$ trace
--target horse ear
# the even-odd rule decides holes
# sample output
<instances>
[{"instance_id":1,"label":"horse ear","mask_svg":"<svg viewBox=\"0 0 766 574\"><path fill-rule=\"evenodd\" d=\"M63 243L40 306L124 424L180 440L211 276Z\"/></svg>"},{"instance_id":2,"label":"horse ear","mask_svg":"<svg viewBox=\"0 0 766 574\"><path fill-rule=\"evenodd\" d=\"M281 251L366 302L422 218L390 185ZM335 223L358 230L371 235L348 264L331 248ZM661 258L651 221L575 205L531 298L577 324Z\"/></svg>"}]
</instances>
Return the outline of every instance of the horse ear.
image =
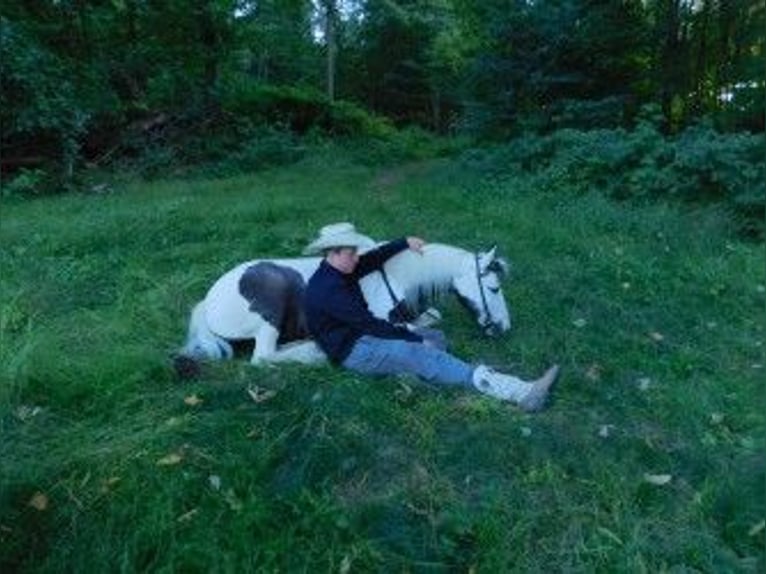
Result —
<instances>
[{"instance_id":1,"label":"horse ear","mask_svg":"<svg viewBox=\"0 0 766 574\"><path fill-rule=\"evenodd\" d=\"M490 265L495 259L496 255L497 246L493 245L487 252L481 253L479 255L479 260L481 271L485 272Z\"/></svg>"}]
</instances>

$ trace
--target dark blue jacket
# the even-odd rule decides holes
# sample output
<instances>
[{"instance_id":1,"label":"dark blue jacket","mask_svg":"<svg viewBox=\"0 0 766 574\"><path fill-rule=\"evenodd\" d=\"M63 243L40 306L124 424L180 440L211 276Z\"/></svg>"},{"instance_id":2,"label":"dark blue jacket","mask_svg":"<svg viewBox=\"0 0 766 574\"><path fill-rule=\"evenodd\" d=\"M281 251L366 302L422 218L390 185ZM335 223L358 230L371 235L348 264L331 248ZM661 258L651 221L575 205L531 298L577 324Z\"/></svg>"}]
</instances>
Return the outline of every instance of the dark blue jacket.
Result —
<instances>
[{"instance_id":1,"label":"dark blue jacket","mask_svg":"<svg viewBox=\"0 0 766 574\"><path fill-rule=\"evenodd\" d=\"M406 329L394 325L387 321L376 318L369 310L358 282L360 278L381 268L385 261L407 248L407 241L403 238L383 245L360 256L357 266L352 274L343 274L323 260L317 270L308 282L305 294L305 309L308 328L312 336L334 364L341 364L350 353L357 340L364 335L387 339L398 339L422 343L422 338Z\"/></svg>"}]
</instances>

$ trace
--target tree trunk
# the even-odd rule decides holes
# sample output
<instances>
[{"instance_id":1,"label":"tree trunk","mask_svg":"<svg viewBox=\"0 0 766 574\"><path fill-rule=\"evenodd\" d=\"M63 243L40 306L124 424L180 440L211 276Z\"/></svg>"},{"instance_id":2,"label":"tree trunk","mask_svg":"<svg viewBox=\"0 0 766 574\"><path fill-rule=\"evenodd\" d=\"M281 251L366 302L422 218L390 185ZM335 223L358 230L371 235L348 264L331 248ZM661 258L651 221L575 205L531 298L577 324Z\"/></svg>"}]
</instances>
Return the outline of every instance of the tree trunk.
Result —
<instances>
[{"instance_id":1,"label":"tree trunk","mask_svg":"<svg viewBox=\"0 0 766 574\"><path fill-rule=\"evenodd\" d=\"M200 34L201 43L204 50L203 56L203 97L206 105L214 104L216 99L215 94L218 81L219 61L221 54L221 40L215 17L214 9L209 0L202 2L197 12L199 18Z\"/></svg>"},{"instance_id":2,"label":"tree trunk","mask_svg":"<svg viewBox=\"0 0 766 574\"><path fill-rule=\"evenodd\" d=\"M326 69L327 96L329 101L333 102L335 98L336 60L336 56L337 48L335 23L337 12L337 8L335 0L324 0L325 14L325 39L327 50L327 71Z\"/></svg>"},{"instance_id":3,"label":"tree trunk","mask_svg":"<svg viewBox=\"0 0 766 574\"><path fill-rule=\"evenodd\" d=\"M441 113L441 90L433 87L431 95L432 127L437 133L441 133L442 124Z\"/></svg>"},{"instance_id":4,"label":"tree trunk","mask_svg":"<svg viewBox=\"0 0 766 574\"><path fill-rule=\"evenodd\" d=\"M677 85L680 81L676 76L680 72L678 62L680 46L680 0L665 0L662 2L663 8L659 15L662 28L660 62L661 103L666 129L671 132L674 128L673 107L674 98L678 93Z\"/></svg>"},{"instance_id":5,"label":"tree trunk","mask_svg":"<svg viewBox=\"0 0 766 574\"><path fill-rule=\"evenodd\" d=\"M697 35L698 36L696 64L696 68L694 73L693 84L695 88L695 100L694 105L696 114L701 114L711 110L716 100L716 94L709 91L718 89L713 81L711 86L709 70L708 55L708 40L710 13L711 9L710 0L705 0L701 12L698 17L699 19Z\"/></svg>"}]
</instances>

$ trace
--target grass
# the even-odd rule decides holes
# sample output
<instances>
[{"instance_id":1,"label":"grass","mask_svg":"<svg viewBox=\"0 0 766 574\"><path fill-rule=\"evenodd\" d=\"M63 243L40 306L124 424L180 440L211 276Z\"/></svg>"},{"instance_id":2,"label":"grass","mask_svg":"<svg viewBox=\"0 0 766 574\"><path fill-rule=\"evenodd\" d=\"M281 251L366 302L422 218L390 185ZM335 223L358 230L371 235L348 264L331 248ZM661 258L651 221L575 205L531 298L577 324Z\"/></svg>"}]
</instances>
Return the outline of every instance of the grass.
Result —
<instances>
[{"instance_id":1,"label":"grass","mask_svg":"<svg viewBox=\"0 0 766 574\"><path fill-rule=\"evenodd\" d=\"M533 175L490 180L450 159L384 169L356 164L327 153L310 157L294 166L232 179L120 183L111 194L4 201L0 224L0 336L0 570L48 571L547 572L758 572L765 568L763 326L766 277L762 246L737 241L723 215L712 210L683 213L665 206L615 204L595 194L574 197L550 194ZM328 367L254 368L242 361L208 365L197 382L180 383L171 371L169 357L182 342L190 307L219 275L237 262L260 256L296 255L322 224L347 218L377 239L409 233L478 250L496 242L515 268L505 292L514 316L514 331L503 339L485 340L455 302L444 303L445 328L457 354L533 376L554 360L562 364L563 376L550 409L533 417L469 392L437 390L413 381L367 379ZM245 391L250 386L277 391L273 399L255 404ZM651 484L651 475L670 475L667 484Z\"/></svg>"}]
</instances>

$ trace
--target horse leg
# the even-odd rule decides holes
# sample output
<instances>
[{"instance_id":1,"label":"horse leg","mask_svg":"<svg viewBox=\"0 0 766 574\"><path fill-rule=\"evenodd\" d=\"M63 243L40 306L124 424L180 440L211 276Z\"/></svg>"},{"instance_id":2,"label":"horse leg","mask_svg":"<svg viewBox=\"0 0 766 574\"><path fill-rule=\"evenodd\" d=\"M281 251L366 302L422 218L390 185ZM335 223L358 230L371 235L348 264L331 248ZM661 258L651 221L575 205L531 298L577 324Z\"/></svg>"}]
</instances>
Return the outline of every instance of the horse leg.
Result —
<instances>
[{"instance_id":1,"label":"horse leg","mask_svg":"<svg viewBox=\"0 0 766 574\"><path fill-rule=\"evenodd\" d=\"M215 334L210 328L205 317L205 301L203 300L196 305L193 310L191 316L186 343L184 347L181 351L181 355L198 359L215 359L230 358L234 355L230 344L223 338Z\"/></svg>"},{"instance_id":2,"label":"horse leg","mask_svg":"<svg viewBox=\"0 0 766 574\"><path fill-rule=\"evenodd\" d=\"M255 365L267 363L294 362L306 364L316 364L327 361L326 355L319 348L314 341L308 340L295 342L277 347L277 343L279 336L279 331L267 322L258 332L254 351L251 360L251 364Z\"/></svg>"},{"instance_id":3,"label":"horse leg","mask_svg":"<svg viewBox=\"0 0 766 574\"><path fill-rule=\"evenodd\" d=\"M280 346L268 359L273 362L295 362L303 364L319 364L327 361L327 357L313 339L293 342Z\"/></svg>"},{"instance_id":4,"label":"horse leg","mask_svg":"<svg viewBox=\"0 0 766 574\"><path fill-rule=\"evenodd\" d=\"M430 307L416 318L411 324L417 328L428 328L439 323L443 319L441 314L436 308Z\"/></svg>"},{"instance_id":5,"label":"horse leg","mask_svg":"<svg viewBox=\"0 0 766 574\"><path fill-rule=\"evenodd\" d=\"M261 364L265 362L269 362L269 357L275 353L279 336L279 331L274 327L268 323L264 323L257 332L255 339L255 346L251 360L251 364L256 365Z\"/></svg>"}]
</instances>

